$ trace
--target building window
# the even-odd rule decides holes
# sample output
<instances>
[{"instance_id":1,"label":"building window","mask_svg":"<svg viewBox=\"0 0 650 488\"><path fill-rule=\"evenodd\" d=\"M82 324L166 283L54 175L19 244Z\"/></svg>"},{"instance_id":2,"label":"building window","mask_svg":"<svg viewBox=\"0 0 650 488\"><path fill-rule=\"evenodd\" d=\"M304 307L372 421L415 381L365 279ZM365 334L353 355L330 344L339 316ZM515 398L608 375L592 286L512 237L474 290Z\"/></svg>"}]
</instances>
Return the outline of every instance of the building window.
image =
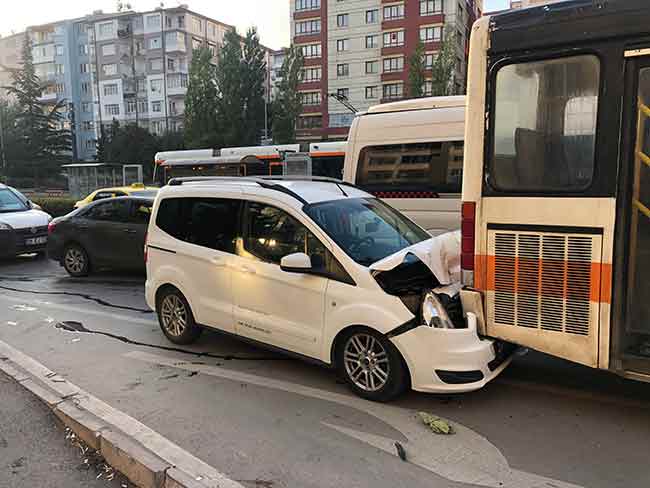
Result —
<instances>
[{"instance_id":1,"label":"building window","mask_svg":"<svg viewBox=\"0 0 650 488\"><path fill-rule=\"evenodd\" d=\"M82 82L81 85L81 90L83 94L89 94L91 90L91 86L89 82Z\"/></svg>"},{"instance_id":2,"label":"building window","mask_svg":"<svg viewBox=\"0 0 650 488\"><path fill-rule=\"evenodd\" d=\"M442 13L443 9L443 0L420 0L420 15L424 16L438 14Z\"/></svg>"},{"instance_id":3,"label":"building window","mask_svg":"<svg viewBox=\"0 0 650 488\"><path fill-rule=\"evenodd\" d=\"M383 9L383 16L384 20L389 20L400 19L404 18L404 4L400 4L396 5L385 6Z\"/></svg>"},{"instance_id":4,"label":"building window","mask_svg":"<svg viewBox=\"0 0 650 488\"><path fill-rule=\"evenodd\" d=\"M170 71L176 71L176 60L172 58L168 58L167 61L167 70Z\"/></svg>"},{"instance_id":5,"label":"building window","mask_svg":"<svg viewBox=\"0 0 650 488\"><path fill-rule=\"evenodd\" d=\"M180 29L184 28L185 24L185 17L183 16L179 16L177 19L177 25Z\"/></svg>"},{"instance_id":6,"label":"building window","mask_svg":"<svg viewBox=\"0 0 650 488\"><path fill-rule=\"evenodd\" d=\"M430 54L425 54L424 58L425 64L425 69L432 69L434 60L434 54L432 53L428 53Z\"/></svg>"},{"instance_id":7,"label":"building window","mask_svg":"<svg viewBox=\"0 0 650 488\"><path fill-rule=\"evenodd\" d=\"M196 17L192 17L192 22L193 32L197 34L202 34L203 28L202 20Z\"/></svg>"},{"instance_id":8,"label":"building window","mask_svg":"<svg viewBox=\"0 0 650 488\"><path fill-rule=\"evenodd\" d=\"M295 27L295 35L308 35L313 34L320 33L321 29L321 19L315 19L311 20L296 22Z\"/></svg>"},{"instance_id":9,"label":"building window","mask_svg":"<svg viewBox=\"0 0 650 488\"><path fill-rule=\"evenodd\" d=\"M87 73L90 71L88 63L84 63L80 64L80 73Z\"/></svg>"},{"instance_id":10,"label":"building window","mask_svg":"<svg viewBox=\"0 0 650 488\"><path fill-rule=\"evenodd\" d=\"M188 75L184 73L179 73L181 74L176 74L172 75L167 78L167 88L186 88L188 84Z\"/></svg>"},{"instance_id":11,"label":"building window","mask_svg":"<svg viewBox=\"0 0 650 488\"><path fill-rule=\"evenodd\" d=\"M349 24L349 14L345 13L347 14L341 14L337 15L337 27L347 27Z\"/></svg>"},{"instance_id":12,"label":"building window","mask_svg":"<svg viewBox=\"0 0 650 488\"><path fill-rule=\"evenodd\" d=\"M372 10L367 10L366 13L366 24L373 24L378 22L379 20L379 11L378 9L374 9Z\"/></svg>"},{"instance_id":13,"label":"building window","mask_svg":"<svg viewBox=\"0 0 650 488\"><path fill-rule=\"evenodd\" d=\"M62 64L55 64L55 74L60 75L64 74L65 70L64 65Z\"/></svg>"},{"instance_id":14,"label":"building window","mask_svg":"<svg viewBox=\"0 0 650 488\"><path fill-rule=\"evenodd\" d=\"M156 15L148 15L146 18L146 25L147 29L160 29L161 27L161 18L159 14L154 14Z\"/></svg>"},{"instance_id":15,"label":"building window","mask_svg":"<svg viewBox=\"0 0 650 488\"><path fill-rule=\"evenodd\" d=\"M321 44L312 44L306 45L301 46L302 53L304 58L316 58L321 57Z\"/></svg>"},{"instance_id":16,"label":"building window","mask_svg":"<svg viewBox=\"0 0 650 488\"><path fill-rule=\"evenodd\" d=\"M152 112L154 113L158 113L162 112L162 101L153 101L151 105L152 107Z\"/></svg>"},{"instance_id":17,"label":"building window","mask_svg":"<svg viewBox=\"0 0 650 488\"><path fill-rule=\"evenodd\" d=\"M383 85L383 92L382 94L384 99L398 99L403 97L403 83L393 83L391 84L387 84Z\"/></svg>"},{"instance_id":18,"label":"building window","mask_svg":"<svg viewBox=\"0 0 650 488\"><path fill-rule=\"evenodd\" d=\"M365 66L365 70L366 74L375 74L379 73L379 61L375 60L371 61L366 61Z\"/></svg>"},{"instance_id":19,"label":"building window","mask_svg":"<svg viewBox=\"0 0 650 488\"><path fill-rule=\"evenodd\" d=\"M162 89L162 79L153 79L151 80L150 81L150 88L152 93L160 93Z\"/></svg>"},{"instance_id":20,"label":"building window","mask_svg":"<svg viewBox=\"0 0 650 488\"><path fill-rule=\"evenodd\" d=\"M366 47L367 49L378 48L379 46L379 36L377 35L368 35L370 36L366 36Z\"/></svg>"},{"instance_id":21,"label":"building window","mask_svg":"<svg viewBox=\"0 0 650 488\"><path fill-rule=\"evenodd\" d=\"M94 129L94 121L83 121L82 124L82 130L85 131L93 131Z\"/></svg>"},{"instance_id":22,"label":"building window","mask_svg":"<svg viewBox=\"0 0 650 488\"><path fill-rule=\"evenodd\" d=\"M163 66L162 65L162 58L154 58L150 60L150 69L153 71L158 71L162 70Z\"/></svg>"},{"instance_id":23,"label":"building window","mask_svg":"<svg viewBox=\"0 0 650 488\"><path fill-rule=\"evenodd\" d=\"M94 139L86 139L84 145L85 145L85 149L89 151L92 151L97 149L97 141Z\"/></svg>"},{"instance_id":24,"label":"building window","mask_svg":"<svg viewBox=\"0 0 650 488\"><path fill-rule=\"evenodd\" d=\"M102 71L105 76L109 76L116 75L117 73L117 64L113 63L109 64L106 64L102 65Z\"/></svg>"},{"instance_id":25,"label":"building window","mask_svg":"<svg viewBox=\"0 0 650 488\"><path fill-rule=\"evenodd\" d=\"M128 114L135 113L137 109L137 101L131 99L126 102L126 113Z\"/></svg>"},{"instance_id":26,"label":"building window","mask_svg":"<svg viewBox=\"0 0 650 488\"><path fill-rule=\"evenodd\" d=\"M143 114L148 112L148 104L146 99L139 99L137 103L138 111L139 113L143 113Z\"/></svg>"},{"instance_id":27,"label":"building window","mask_svg":"<svg viewBox=\"0 0 650 488\"><path fill-rule=\"evenodd\" d=\"M341 114L329 114L329 127L350 127L354 119L355 114L351 113L345 113Z\"/></svg>"},{"instance_id":28,"label":"building window","mask_svg":"<svg viewBox=\"0 0 650 488\"><path fill-rule=\"evenodd\" d=\"M103 38L112 38L114 35L114 26L113 22L109 22L105 23L99 24L99 36Z\"/></svg>"},{"instance_id":29,"label":"building window","mask_svg":"<svg viewBox=\"0 0 650 488\"><path fill-rule=\"evenodd\" d=\"M162 134L164 131L164 122L162 121L152 121L151 124L151 129L154 134Z\"/></svg>"},{"instance_id":30,"label":"building window","mask_svg":"<svg viewBox=\"0 0 650 488\"><path fill-rule=\"evenodd\" d=\"M90 113L91 111L91 106L90 102L82 102L81 105L81 111L84 113ZM83 92L83 87L82 90Z\"/></svg>"},{"instance_id":31,"label":"building window","mask_svg":"<svg viewBox=\"0 0 650 488\"><path fill-rule=\"evenodd\" d=\"M398 47L404 45L404 30L398 30L400 31L387 32L383 34L383 47Z\"/></svg>"},{"instance_id":32,"label":"building window","mask_svg":"<svg viewBox=\"0 0 650 488\"><path fill-rule=\"evenodd\" d=\"M349 47L349 40L347 39L341 39L337 40L337 51L340 52L347 51Z\"/></svg>"},{"instance_id":33,"label":"building window","mask_svg":"<svg viewBox=\"0 0 650 488\"><path fill-rule=\"evenodd\" d=\"M115 55L116 51L115 44L107 44L102 46L102 55L106 56Z\"/></svg>"},{"instance_id":34,"label":"building window","mask_svg":"<svg viewBox=\"0 0 650 488\"><path fill-rule=\"evenodd\" d=\"M136 86L137 84L137 92L140 93L146 92L146 81L148 80L144 79L140 78L141 79L137 79Z\"/></svg>"},{"instance_id":35,"label":"building window","mask_svg":"<svg viewBox=\"0 0 650 488\"><path fill-rule=\"evenodd\" d=\"M64 49L62 45L56 45L55 48L55 52L57 56L63 56L64 52Z\"/></svg>"},{"instance_id":36,"label":"building window","mask_svg":"<svg viewBox=\"0 0 650 488\"><path fill-rule=\"evenodd\" d=\"M159 37L155 37L150 39L149 40L149 49L157 49L161 48L161 38Z\"/></svg>"},{"instance_id":37,"label":"building window","mask_svg":"<svg viewBox=\"0 0 650 488\"><path fill-rule=\"evenodd\" d=\"M395 57L393 58L385 58L383 61L383 69L384 73L395 72L404 70L404 57Z\"/></svg>"},{"instance_id":38,"label":"building window","mask_svg":"<svg viewBox=\"0 0 650 488\"><path fill-rule=\"evenodd\" d=\"M295 0L295 10L298 11L310 10L319 9L321 5L320 0Z\"/></svg>"},{"instance_id":39,"label":"building window","mask_svg":"<svg viewBox=\"0 0 650 488\"><path fill-rule=\"evenodd\" d=\"M322 116L302 116L298 118L296 126L297 126L297 129L307 129L322 128Z\"/></svg>"},{"instance_id":40,"label":"building window","mask_svg":"<svg viewBox=\"0 0 650 488\"><path fill-rule=\"evenodd\" d=\"M119 88L117 83L111 83L113 84L108 84L104 85L104 96L111 96L118 95L119 91Z\"/></svg>"},{"instance_id":41,"label":"building window","mask_svg":"<svg viewBox=\"0 0 650 488\"><path fill-rule=\"evenodd\" d=\"M442 26L429 26L425 27L420 27L420 40L425 43L432 42L438 42L441 40L442 30Z\"/></svg>"},{"instance_id":42,"label":"building window","mask_svg":"<svg viewBox=\"0 0 650 488\"><path fill-rule=\"evenodd\" d=\"M374 99L378 98L379 94L379 87L377 86L367 86L365 89L365 98L368 99Z\"/></svg>"},{"instance_id":43,"label":"building window","mask_svg":"<svg viewBox=\"0 0 650 488\"><path fill-rule=\"evenodd\" d=\"M56 83L55 86L55 90L57 94L64 94L65 92L65 85L62 83Z\"/></svg>"},{"instance_id":44,"label":"building window","mask_svg":"<svg viewBox=\"0 0 650 488\"><path fill-rule=\"evenodd\" d=\"M315 92L305 92L300 94L300 99L303 106L309 106L320 105L322 100L320 90Z\"/></svg>"},{"instance_id":45,"label":"building window","mask_svg":"<svg viewBox=\"0 0 650 488\"><path fill-rule=\"evenodd\" d=\"M80 44L79 47L79 54L82 56L88 55L89 47L87 44Z\"/></svg>"},{"instance_id":46,"label":"building window","mask_svg":"<svg viewBox=\"0 0 650 488\"><path fill-rule=\"evenodd\" d=\"M321 67L309 67L303 69L301 75L301 81L307 83L312 82L316 82L321 81L322 75L322 71Z\"/></svg>"},{"instance_id":47,"label":"building window","mask_svg":"<svg viewBox=\"0 0 650 488\"><path fill-rule=\"evenodd\" d=\"M337 67L337 76L340 77L345 77L349 76L349 64L345 63L346 64L338 64Z\"/></svg>"},{"instance_id":48,"label":"building window","mask_svg":"<svg viewBox=\"0 0 650 488\"><path fill-rule=\"evenodd\" d=\"M105 113L108 115L118 116L120 113L120 108L119 104L109 104L105 105Z\"/></svg>"},{"instance_id":49,"label":"building window","mask_svg":"<svg viewBox=\"0 0 650 488\"><path fill-rule=\"evenodd\" d=\"M337 89L337 96L340 98L349 99L349 88L341 88Z\"/></svg>"}]
</instances>

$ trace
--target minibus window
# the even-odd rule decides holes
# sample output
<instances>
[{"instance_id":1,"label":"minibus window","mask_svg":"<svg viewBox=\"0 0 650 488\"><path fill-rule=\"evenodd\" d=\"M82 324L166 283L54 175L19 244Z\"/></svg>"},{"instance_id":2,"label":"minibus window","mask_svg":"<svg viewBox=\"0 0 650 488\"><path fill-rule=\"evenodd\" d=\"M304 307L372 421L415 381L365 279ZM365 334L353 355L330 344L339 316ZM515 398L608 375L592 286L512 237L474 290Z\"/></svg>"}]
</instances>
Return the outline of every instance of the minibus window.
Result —
<instances>
[{"instance_id":1,"label":"minibus window","mask_svg":"<svg viewBox=\"0 0 650 488\"><path fill-rule=\"evenodd\" d=\"M494 105L494 124L492 140L492 154L489 175L489 183L496 191L513 192L574 192L586 190L591 184L594 172L596 127L600 78L600 63L595 55L583 55L564 58L507 65L499 69L496 78Z\"/></svg>"}]
</instances>

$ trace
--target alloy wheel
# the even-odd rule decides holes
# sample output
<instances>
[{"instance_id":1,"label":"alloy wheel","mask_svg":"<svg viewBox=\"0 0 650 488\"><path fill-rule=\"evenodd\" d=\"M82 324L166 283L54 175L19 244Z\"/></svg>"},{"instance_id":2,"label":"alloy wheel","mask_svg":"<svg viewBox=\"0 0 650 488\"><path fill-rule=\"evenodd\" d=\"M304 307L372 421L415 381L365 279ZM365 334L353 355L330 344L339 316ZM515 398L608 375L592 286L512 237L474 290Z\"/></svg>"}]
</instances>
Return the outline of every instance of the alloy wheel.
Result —
<instances>
[{"instance_id":1,"label":"alloy wheel","mask_svg":"<svg viewBox=\"0 0 650 488\"><path fill-rule=\"evenodd\" d=\"M83 272L86 262L86 258L83 252L79 249L74 247L67 250L65 257L65 265L67 269L73 273L77 274Z\"/></svg>"},{"instance_id":2,"label":"alloy wheel","mask_svg":"<svg viewBox=\"0 0 650 488\"><path fill-rule=\"evenodd\" d=\"M348 339L343 350L345 370L351 381L359 388L368 392L375 392L382 389L388 381L390 376L390 364L387 352L382 344L374 336L364 333L356 333Z\"/></svg>"},{"instance_id":3,"label":"alloy wheel","mask_svg":"<svg viewBox=\"0 0 650 488\"><path fill-rule=\"evenodd\" d=\"M180 337L186 329L188 316L186 307L182 300L176 295L170 294L163 299L161 305L161 312L162 324L165 330L171 335L175 337Z\"/></svg>"}]
</instances>

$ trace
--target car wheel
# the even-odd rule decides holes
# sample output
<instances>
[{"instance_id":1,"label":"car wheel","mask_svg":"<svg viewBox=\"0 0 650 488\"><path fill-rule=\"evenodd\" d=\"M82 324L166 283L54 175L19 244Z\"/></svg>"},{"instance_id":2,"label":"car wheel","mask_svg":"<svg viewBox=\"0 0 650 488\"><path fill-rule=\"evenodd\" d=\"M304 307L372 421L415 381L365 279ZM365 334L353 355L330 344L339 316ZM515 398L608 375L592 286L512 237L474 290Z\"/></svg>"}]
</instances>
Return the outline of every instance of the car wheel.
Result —
<instances>
[{"instance_id":1,"label":"car wheel","mask_svg":"<svg viewBox=\"0 0 650 488\"><path fill-rule=\"evenodd\" d=\"M79 277L88 276L90 269L90 261L87 252L81 246L74 244L67 246L64 251L63 262L64 267L69 274L74 277Z\"/></svg>"},{"instance_id":2,"label":"car wheel","mask_svg":"<svg viewBox=\"0 0 650 488\"><path fill-rule=\"evenodd\" d=\"M202 330L195 322L191 309L187 301L180 291L174 288L168 288L160 293L157 303L157 313L160 327L165 335L171 342L182 345L189 344L196 341L201 334Z\"/></svg>"},{"instance_id":3,"label":"car wheel","mask_svg":"<svg viewBox=\"0 0 650 488\"><path fill-rule=\"evenodd\" d=\"M349 332L340 340L337 355L337 367L354 392L358 395L369 400L383 402L388 401L403 393L408 386L408 371L399 351L387 338L373 330L365 328L355 328Z\"/></svg>"}]
</instances>

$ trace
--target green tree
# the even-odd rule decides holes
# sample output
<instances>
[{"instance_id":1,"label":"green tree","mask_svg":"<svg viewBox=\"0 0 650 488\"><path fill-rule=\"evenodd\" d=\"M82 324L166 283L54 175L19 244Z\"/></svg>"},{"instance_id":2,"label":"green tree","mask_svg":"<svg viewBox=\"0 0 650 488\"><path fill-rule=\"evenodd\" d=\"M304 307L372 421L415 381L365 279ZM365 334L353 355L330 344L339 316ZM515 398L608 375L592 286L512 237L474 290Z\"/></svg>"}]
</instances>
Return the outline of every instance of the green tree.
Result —
<instances>
[{"instance_id":1,"label":"green tree","mask_svg":"<svg viewBox=\"0 0 650 488\"><path fill-rule=\"evenodd\" d=\"M234 28L227 31L224 37L224 41L221 49L216 71L216 85L218 94L216 103L217 125L224 147L239 146L244 139L244 101L243 86L241 77L243 60L242 55L241 39Z\"/></svg>"},{"instance_id":2,"label":"green tree","mask_svg":"<svg viewBox=\"0 0 650 488\"><path fill-rule=\"evenodd\" d=\"M298 87L301 80L301 72L304 62L302 51L295 46L287 50L286 56L280 71L280 81L272 105L273 120L272 127L273 139L276 144L294 143L295 139L295 132L297 119L302 109L302 105L298 91Z\"/></svg>"},{"instance_id":3,"label":"green tree","mask_svg":"<svg viewBox=\"0 0 650 488\"><path fill-rule=\"evenodd\" d=\"M216 115L217 93L215 68L212 62L212 54L207 48L203 47L194 51L190 67L188 88L185 98L184 128L185 145L189 148L206 148L219 146L220 141Z\"/></svg>"},{"instance_id":4,"label":"green tree","mask_svg":"<svg viewBox=\"0 0 650 488\"><path fill-rule=\"evenodd\" d=\"M8 93L15 98L17 109L14 128L17 133L15 143L16 147L12 148L15 158L12 162L18 172L30 168L36 184L39 184L39 174L58 170L60 164L70 158L71 146L71 133L69 129L65 128L63 112L67 104L66 100L61 100L51 107L47 107L39 101L44 87L37 76L33 61L31 40L26 34L22 51L22 67L12 71L13 84L7 88Z\"/></svg>"},{"instance_id":5,"label":"green tree","mask_svg":"<svg viewBox=\"0 0 650 488\"><path fill-rule=\"evenodd\" d=\"M9 173L11 162L23 157L20 152L21 147L19 135L16 129L16 119L18 112L18 107L4 98L0 100L0 182L7 182L7 178Z\"/></svg>"},{"instance_id":6,"label":"green tree","mask_svg":"<svg viewBox=\"0 0 650 488\"><path fill-rule=\"evenodd\" d=\"M256 27L251 27L247 32L243 47L243 59L241 65L241 76L243 107L243 137L240 145L255 145L259 143L261 131L264 127L265 107L265 96L267 80L267 65L265 59L265 51L261 46L259 37Z\"/></svg>"},{"instance_id":7,"label":"green tree","mask_svg":"<svg viewBox=\"0 0 650 488\"><path fill-rule=\"evenodd\" d=\"M454 94L454 71L456 60L456 35L454 29L447 27L438 53L433 62L432 71L432 96L444 96Z\"/></svg>"},{"instance_id":8,"label":"green tree","mask_svg":"<svg viewBox=\"0 0 650 488\"><path fill-rule=\"evenodd\" d=\"M415 98L420 98L424 96L424 89L426 69L425 54L425 45L419 40L416 48L413 53L409 58L408 84L409 90L408 97Z\"/></svg>"}]
</instances>

